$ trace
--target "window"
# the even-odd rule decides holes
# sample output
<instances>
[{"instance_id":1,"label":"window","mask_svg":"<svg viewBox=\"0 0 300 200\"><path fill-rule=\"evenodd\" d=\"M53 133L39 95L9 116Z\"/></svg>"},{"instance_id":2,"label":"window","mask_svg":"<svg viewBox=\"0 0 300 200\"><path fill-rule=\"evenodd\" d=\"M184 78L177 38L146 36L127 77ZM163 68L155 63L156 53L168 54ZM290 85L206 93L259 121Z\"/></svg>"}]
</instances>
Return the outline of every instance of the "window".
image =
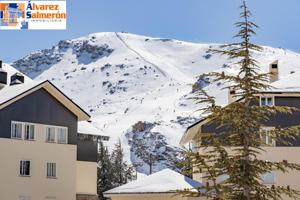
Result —
<instances>
[{"instance_id":1,"label":"window","mask_svg":"<svg viewBox=\"0 0 300 200\"><path fill-rule=\"evenodd\" d=\"M260 132L260 136L263 143L269 146L276 146L276 142L271 136L271 135L270 131L274 129L274 127L262 127Z\"/></svg>"},{"instance_id":2,"label":"window","mask_svg":"<svg viewBox=\"0 0 300 200\"><path fill-rule=\"evenodd\" d=\"M55 178L56 176L56 163L47 163L47 177L51 178Z\"/></svg>"},{"instance_id":3,"label":"window","mask_svg":"<svg viewBox=\"0 0 300 200\"><path fill-rule=\"evenodd\" d=\"M30 176L30 161L27 161L24 160L20 161L20 176Z\"/></svg>"},{"instance_id":4,"label":"window","mask_svg":"<svg viewBox=\"0 0 300 200\"><path fill-rule=\"evenodd\" d=\"M11 125L11 138L22 139L22 123L12 122Z\"/></svg>"},{"instance_id":5,"label":"window","mask_svg":"<svg viewBox=\"0 0 300 200\"><path fill-rule=\"evenodd\" d=\"M19 200L30 200L32 199L28 196L21 196L20 195Z\"/></svg>"},{"instance_id":6,"label":"window","mask_svg":"<svg viewBox=\"0 0 300 200\"><path fill-rule=\"evenodd\" d=\"M56 200L56 197L52 196L47 196L46 199L49 200Z\"/></svg>"},{"instance_id":7,"label":"window","mask_svg":"<svg viewBox=\"0 0 300 200\"><path fill-rule=\"evenodd\" d=\"M271 65L272 69L277 69L278 68L278 64L273 64Z\"/></svg>"},{"instance_id":8,"label":"window","mask_svg":"<svg viewBox=\"0 0 300 200\"><path fill-rule=\"evenodd\" d=\"M46 199L49 200L55 200L58 199L54 196L47 196Z\"/></svg>"},{"instance_id":9,"label":"window","mask_svg":"<svg viewBox=\"0 0 300 200\"><path fill-rule=\"evenodd\" d=\"M32 124L25 124L25 132L24 139L27 140L34 140L35 138L35 126Z\"/></svg>"},{"instance_id":10,"label":"window","mask_svg":"<svg viewBox=\"0 0 300 200\"><path fill-rule=\"evenodd\" d=\"M272 97L260 97L260 105L263 106L274 106L274 98Z\"/></svg>"},{"instance_id":11,"label":"window","mask_svg":"<svg viewBox=\"0 0 300 200\"><path fill-rule=\"evenodd\" d=\"M55 141L55 128L53 127L47 127L46 130L46 142L54 143Z\"/></svg>"},{"instance_id":12,"label":"window","mask_svg":"<svg viewBox=\"0 0 300 200\"><path fill-rule=\"evenodd\" d=\"M226 174L219 176L218 175L217 180L219 183L222 182L227 181L225 180L229 179L229 175L224 175Z\"/></svg>"},{"instance_id":13,"label":"window","mask_svg":"<svg viewBox=\"0 0 300 200\"><path fill-rule=\"evenodd\" d=\"M67 128L58 128L57 131L58 136L57 137L57 142L61 144L66 144L67 142L67 134L68 136L67 132Z\"/></svg>"},{"instance_id":14,"label":"window","mask_svg":"<svg viewBox=\"0 0 300 200\"><path fill-rule=\"evenodd\" d=\"M268 172L270 173L266 173L262 175L262 179L264 184L272 184L270 185L276 184L276 177L274 172Z\"/></svg>"}]
</instances>

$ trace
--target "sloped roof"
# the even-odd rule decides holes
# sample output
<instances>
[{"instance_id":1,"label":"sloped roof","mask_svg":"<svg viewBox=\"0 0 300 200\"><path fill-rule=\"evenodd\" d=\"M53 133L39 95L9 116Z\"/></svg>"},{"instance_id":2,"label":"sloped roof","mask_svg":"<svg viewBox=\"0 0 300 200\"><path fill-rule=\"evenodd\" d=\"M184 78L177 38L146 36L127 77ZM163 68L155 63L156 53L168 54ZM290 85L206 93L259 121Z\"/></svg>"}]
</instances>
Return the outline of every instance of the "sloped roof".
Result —
<instances>
[{"instance_id":1,"label":"sloped roof","mask_svg":"<svg viewBox=\"0 0 300 200\"><path fill-rule=\"evenodd\" d=\"M20 72L16 69L8 64L4 63L2 65L2 69L1 67L0 71L4 71L7 72L7 85L10 85L11 81L10 83L10 77L15 74L17 73L23 76L24 76L24 81L27 83L32 82L34 81L22 73Z\"/></svg>"},{"instance_id":2,"label":"sloped roof","mask_svg":"<svg viewBox=\"0 0 300 200\"><path fill-rule=\"evenodd\" d=\"M83 134L99 136L108 136L109 138L109 135L106 135L102 133L101 132L99 129L94 126L90 122L86 121L80 121L82 122L78 122L78 133Z\"/></svg>"},{"instance_id":3,"label":"sloped roof","mask_svg":"<svg viewBox=\"0 0 300 200\"><path fill-rule=\"evenodd\" d=\"M42 83L43 82L38 82L32 81L32 82L21 84L10 86L6 86L2 89L0 91L0 105L1 105L11 99L12 99L17 96L21 94L26 91L30 90L30 89L35 87Z\"/></svg>"},{"instance_id":4,"label":"sloped roof","mask_svg":"<svg viewBox=\"0 0 300 200\"><path fill-rule=\"evenodd\" d=\"M80 107L69 98L49 81L47 80L45 81L39 81L41 82L34 81L24 82L26 83L11 86L7 86L0 90L0 109L2 109L7 106L20 99L42 88L44 89L61 103L72 112L77 116L79 121L88 120L90 117L88 113L87 113Z\"/></svg>"},{"instance_id":5,"label":"sloped roof","mask_svg":"<svg viewBox=\"0 0 300 200\"><path fill-rule=\"evenodd\" d=\"M279 80L272 83L271 86L275 88L266 89L268 90L261 92L273 92L290 93L300 93L300 73L296 73L281 77L280 78Z\"/></svg>"},{"instance_id":6,"label":"sloped roof","mask_svg":"<svg viewBox=\"0 0 300 200\"><path fill-rule=\"evenodd\" d=\"M144 177L140 179L121 186L108 191L104 193L106 196L119 194L132 194L153 193L173 193L177 190L192 189L200 186L201 184L198 182L182 175L174 171L169 169L166 169L148 176Z\"/></svg>"}]
</instances>

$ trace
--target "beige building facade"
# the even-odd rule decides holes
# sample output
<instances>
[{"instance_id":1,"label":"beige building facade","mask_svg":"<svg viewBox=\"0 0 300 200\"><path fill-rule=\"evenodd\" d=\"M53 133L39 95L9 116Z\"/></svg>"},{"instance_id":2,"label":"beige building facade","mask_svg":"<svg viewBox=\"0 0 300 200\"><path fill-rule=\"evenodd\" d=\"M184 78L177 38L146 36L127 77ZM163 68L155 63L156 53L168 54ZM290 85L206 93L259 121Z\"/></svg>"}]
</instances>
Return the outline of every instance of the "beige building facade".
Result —
<instances>
[{"instance_id":1,"label":"beige building facade","mask_svg":"<svg viewBox=\"0 0 300 200\"><path fill-rule=\"evenodd\" d=\"M76 164L76 191L77 195L89 195L93 196L97 195L97 163L95 162L91 162L77 161Z\"/></svg>"},{"instance_id":2,"label":"beige building facade","mask_svg":"<svg viewBox=\"0 0 300 200\"><path fill-rule=\"evenodd\" d=\"M49 143L45 143L45 125L37 125L36 138L32 141L27 141L15 139L0 139L0 156L1 160L0 181L0 200L45 200L49 199L62 200L76 200L76 145L72 145ZM30 170L29 175L20 175L20 161L30 161ZM47 177L47 163L56 163L56 177Z\"/></svg>"},{"instance_id":3,"label":"beige building facade","mask_svg":"<svg viewBox=\"0 0 300 200\"><path fill-rule=\"evenodd\" d=\"M20 74L15 74L11 78L15 80L13 85L7 85L6 81L7 77L5 70L0 70L1 79L0 100L0 200L97 200L97 144L102 136L92 124L87 121L90 117L86 112L65 95L49 81L24 83L24 77Z\"/></svg>"},{"instance_id":4,"label":"beige building facade","mask_svg":"<svg viewBox=\"0 0 300 200\"><path fill-rule=\"evenodd\" d=\"M57 200L75 200L77 195L90 196L90 199L94 199L97 194L97 164L94 162L77 161L77 145L52 143L46 142L46 129L49 125L35 124L35 136L33 140L13 139L0 138L0 156L1 160L0 177L0 199L3 200ZM29 175L20 175L20 161L30 161L30 170ZM56 167L56 177L47 177L47 163L55 163Z\"/></svg>"},{"instance_id":5,"label":"beige building facade","mask_svg":"<svg viewBox=\"0 0 300 200\"><path fill-rule=\"evenodd\" d=\"M260 159L268 161L277 162L281 161L286 160L291 163L295 163L300 164L300 155L299 157L300 148L298 147L264 147L259 158ZM273 185L278 186L282 186L286 187L289 186L292 188L300 191L300 171L293 170L295 171L290 171L286 173L281 172L277 171L274 171L268 174L266 174L262 177L263 181L267 186L271 186ZM196 172L193 176L193 179L198 181L204 183L206 182L202 174L196 174ZM200 154L204 152L199 150ZM227 152L231 152L230 148Z\"/></svg>"}]
</instances>

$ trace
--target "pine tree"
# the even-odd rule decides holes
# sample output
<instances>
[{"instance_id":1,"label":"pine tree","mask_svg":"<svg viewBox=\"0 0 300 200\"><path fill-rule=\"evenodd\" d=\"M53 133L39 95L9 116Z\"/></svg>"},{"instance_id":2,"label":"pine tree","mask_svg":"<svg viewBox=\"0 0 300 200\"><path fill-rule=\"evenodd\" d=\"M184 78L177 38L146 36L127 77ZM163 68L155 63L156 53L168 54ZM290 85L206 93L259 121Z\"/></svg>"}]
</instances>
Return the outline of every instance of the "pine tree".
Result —
<instances>
[{"instance_id":1,"label":"pine tree","mask_svg":"<svg viewBox=\"0 0 300 200\"><path fill-rule=\"evenodd\" d=\"M153 172L153 167L160 161L166 160L161 154L159 151L160 151L160 148L158 146L160 145L159 141L157 141L155 140L148 144L147 141L148 140L140 139L136 139L135 144L136 142L136 153L135 151L136 156L149 166L149 174L152 174Z\"/></svg>"},{"instance_id":2,"label":"pine tree","mask_svg":"<svg viewBox=\"0 0 300 200\"><path fill-rule=\"evenodd\" d=\"M99 199L101 200L105 200L106 198L103 197L103 192L113 188L112 177L113 176L112 165L109 153L107 149L103 144L104 143L100 142L98 156L98 167L97 174L98 178L97 183L97 191L99 195Z\"/></svg>"},{"instance_id":3,"label":"pine tree","mask_svg":"<svg viewBox=\"0 0 300 200\"><path fill-rule=\"evenodd\" d=\"M98 178L97 189L99 196L99 200L107 200L103 195L103 191L104 192L127 183L135 178L134 171L132 166L128 165L126 161L124 161L124 155L120 140L115 146L115 147L110 155L108 149L104 146L102 142L100 142L98 156Z\"/></svg>"},{"instance_id":4,"label":"pine tree","mask_svg":"<svg viewBox=\"0 0 300 200\"><path fill-rule=\"evenodd\" d=\"M132 166L128 165L126 161L124 161L124 155L120 139L115 145L115 147L112 152L111 158L113 174L112 178L114 187L118 187L119 186L127 183L133 180L135 176L134 174L134 170Z\"/></svg>"},{"instance_id":5,"label":"pine tree","mask_svg":"<svg viewBox=\"0 0 300 200\"><path fill-rule=\"evenodd\" d=\"M257 95L260 91L268 89L271 87L268 83L269 74L260 73L259 63L253 57L253 52L262 51L262 48L252 43L251 38L255 33L255 29L259 27L250 21L251 13L248 8L245 0L243 0L240 17L243 20L235 24L239 30L235 37L239 39L239 42L223 46L219 49L210 51L229 57L239 68L239 73L236 75L231 75L215 72L207 75L211 77L217 82L221 81L230 85L224 89L230 88L236 91L236 97L240 100L223 107L216 105L215 98L211 96L202 89L198 90L195 99L197 103L205 103L208 105L203 111L208 115L207 120L209 124L214 126L216 130L214 134L201 134L198 139L202 141L199 145L200 152L194 153L189 153L188 158L194 167L194 173L202 173L208 183L202 187L198 188L198 192L187 190L179 192L184 196L205 196L209 199L220 200L278 200L285 196L292 198L299 198L300 192L289 187L274 186L270 187L263 184L262 179L262 175L273 171L277 171L287 173L293 170L300 170L300 164L290 163L286 160L274 162L258 159L263 152L263 148L266 144L261 139L261 129L275 114L290 114L294 112L294 108L279 106L256 106L258 101ZM269 131L270 136L279 144L290 145L289 141L297 137L300 129L299 126L283 127L278 126L273 130Z\"/></svg>"},{"instance_id":6,"label":"pine tree","mask_svg":"<svg viewBox=\"0 0 300 200\"><path fill-rule=\"evenodd\" d=\"M176 158L172 158L169 160L170 164L169 163L168 168L173 169L171 170L177 171L183 175L187 177L192 178L193 176L193 171L192 160L190 160L190 156L188 156L191 152L193 155L193 151L184 149L179 152L178 153Z\"/></svg>"}]
</instances>

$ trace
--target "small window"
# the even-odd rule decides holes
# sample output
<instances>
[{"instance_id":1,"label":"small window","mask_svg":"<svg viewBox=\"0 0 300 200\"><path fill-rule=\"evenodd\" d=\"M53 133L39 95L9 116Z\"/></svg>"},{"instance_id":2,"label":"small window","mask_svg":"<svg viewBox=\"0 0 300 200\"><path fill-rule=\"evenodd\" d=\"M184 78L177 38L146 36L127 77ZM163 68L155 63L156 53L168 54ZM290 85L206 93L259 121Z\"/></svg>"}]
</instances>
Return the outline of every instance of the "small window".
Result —
<instances>
[{"instance_id":1,"label":"small window","mask_svg":"<svg viewBox=\"0 0 300 200\"><path fill-rule=\"evenodd\" d=\"M20 161L20 176L30 176L30 161L27 161L24 160Z\"/></svg>"},{"instance_id":2,"label":"small window","mask_svg":"<svg viewBox=\"0 0 300 200\"><path fill-rule=\"evenodd\" d=\"M52 196L47 196L46 199L49 200L56 200L56 197Z\"/></svg>"},{"instance_id":3,"label":"small window","mask_svg":"<svg viewBox=\"0 0 300 200\"><path fill-rule=\"evenodd\" d=\"M56 163L47 163L47 177L50 178L56 178Z\"/></svg>"},{"instance_id":4,"label":"small window","mask_svg":"<svg viewBox=\"0 0 300 200\"><path fill-rule=\"evenodd\" d=\"M54 196L48 196L47 195L46 200L55 200L58 199Z\"/></svg>"},{"instance_id":5,"label":"small window","mask_svg":"<svg viewBox=\"0 0 300 200\"><path fill-rule=\"evenodd\" d=\"M276 146L276 142L271 136L270 131L274 129L274 127L263 127L260 132L260 136L263 143L268 146Z\"/></svg>"},{"instance_id":6,"label":"small window","mask_svg":"<svg viewBox=\"0 0 300 200\"><path fill-rule=\"evenodd\" d=\"M19 200L30 200L32 199L28 196L21 196L20 195Z\"/></svg>"},{"instance_id":7,"label":"small window","mask_svg":"<svg viewBox=\"0 0 300 200\"><path fill-rule=\"evenodd\" d=\"M272 69L277 69L279 67L277 66L279 65L275 64L270 65L272 66Z\"/></svg>"},{"instance_id":8,"label":"small window","mask_svg":"<svg viewBox=\"0 0 300 200\"><path fill-rule=\"evenodd\" d=\"M25 132L24 139L27 140L34 140L35 138L35 126L32 124L25 124Z\"/></svg>"},{"instance_id":9,"label":"small window","mask_svg":"<svg viewBox=\"0 0 300 200\"><path fill-rule=\"evenodd\" d=\"M263 106L274 106L274 98L272 97L260 97L260 105Z\"/></svg>"},{"instance_id":10,"label":"small window","mask_svg":"<svg viewBox=\"0 0 300 200\"><path fill-rule=\"evenodd\" d=\"M234 90L230 90L230 94L233 95L237 94L236 93L236 91Z\"/></svg>"},{"instance_id":11,"label":"small window","mask_svg":"<svg viewBox=\"0 0 300 200\"><path fill-rule=\"evenodd\" d=\"M66 144L67 142L67 136L68 136L67 132L67 128L58 128L57 131L58 136L57 137L58 143L62 144Z\"/></svg>"},{"instance_id":12,"label":"small window","mask_svg":"<svg viewBox=\"0 0 300 200\"><path fill-rule=\"evenodd\" d=\"M11 138L22 139L22 123L12 122L11 125Z\"/></svg>"},{"instance_id":13,"label":"small window","mask_svg":"<svg viewBox=\"0 0 300 200\"><path fill-rule=\"evenodd\" d=\"M276 184L276 177L274 172L268 172L270 173L266 173L262 175L262 179L264 184L268 184L271 185Z\"/></svg>"},{"instance_id":14,"label":"small window","mask_svg":"<svg viewBox=\"0 0 300 200\"><path fill-rule=\"evenodd\" d=\"M223 182L229 179L229 175L224 175L226 174L219 176L218 175L217 180L219 182Z\"/></svg>"},{"instance_id":15,"label":"small window","mask_svg":"<svg viewBox=\"0 0 300 200\"><path fill-rule=\"evenodd\" d=\"M54 143L55 141L55 128L53 127L47 127L46 130L46 142Z\"/></svg>"}]
</instances>

